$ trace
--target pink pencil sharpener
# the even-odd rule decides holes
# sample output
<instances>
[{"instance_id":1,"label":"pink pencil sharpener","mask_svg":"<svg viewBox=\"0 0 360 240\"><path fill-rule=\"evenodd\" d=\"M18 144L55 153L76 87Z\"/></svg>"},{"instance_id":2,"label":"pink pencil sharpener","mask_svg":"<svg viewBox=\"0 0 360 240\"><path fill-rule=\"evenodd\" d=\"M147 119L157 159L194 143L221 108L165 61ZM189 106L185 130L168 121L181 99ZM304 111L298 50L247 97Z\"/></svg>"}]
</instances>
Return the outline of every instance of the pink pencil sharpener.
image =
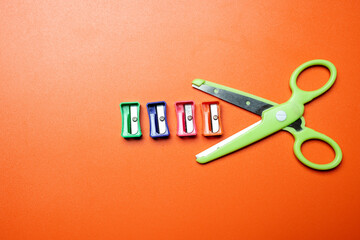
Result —
<instances>
[{"instance_id":1,"label":"pink pencil sharpener","mask_svg":"<svg viewBox=\"0 0 360 240\"><path fill-rule=\"evenodd\" d=\"M190 136L194 136L197 134L195 120L195 105L194 101L180 101L175 103L175 107L177 119L177 135L181 137Z\"/></svg>"}]
</instances>

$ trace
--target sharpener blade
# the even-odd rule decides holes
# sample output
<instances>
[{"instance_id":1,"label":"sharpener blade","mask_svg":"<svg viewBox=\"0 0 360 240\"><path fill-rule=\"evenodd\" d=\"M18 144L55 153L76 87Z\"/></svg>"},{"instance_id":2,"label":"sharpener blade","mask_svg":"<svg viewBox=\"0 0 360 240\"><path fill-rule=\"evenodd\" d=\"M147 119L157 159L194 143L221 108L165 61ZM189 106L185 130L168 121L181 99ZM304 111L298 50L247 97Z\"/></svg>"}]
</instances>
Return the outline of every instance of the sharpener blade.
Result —
<instances>
[{"instance_id":1,"label":"sharpener blade","mask_svg":"<svg viewBox=\"0 0 360 240\"><path fill-rule=\"evenodd\" d=\"M184 105L185 117L185 124L186 132L189 133L193 132L194 131L194 127L192 111L192 105L190 104L186 104Z\"/></svg>"},{"instance_id":2,"label":"sharpener blade","mask_svg":"<svg viewBox=\"0 0 360 240\"><path fill-rule=\"evenodd\" d=\"M165 107L162 105L158 105L156 106L158 125L159 134L162 134L166 132L165 114Z\"/></svg>"},{"instance_id":3,"label":"sharpener blade","mask_svg":"<svg viewBox=\"0 0 360 240\"><path fill-rule=\"evenodd\" d=\"M130 117L131 125L130 123L131 134L135 134L138 133L139 129L138 128L138 123L139 119L138 112L138 107L135 105L131 105L130 108Z\"/></svg>"},{"instance_id":4,"label":"sharpener blade","mask_svg":"<svg viewBox=\"0 0 360 240\"><path fill-rule=\"evenodd\" d=\"M217 104L210 104L211 123L211 127L212 127L211 131L214 133L218 132L220 127L219 124L219 116Z\"/></svg>"}]
</instances>

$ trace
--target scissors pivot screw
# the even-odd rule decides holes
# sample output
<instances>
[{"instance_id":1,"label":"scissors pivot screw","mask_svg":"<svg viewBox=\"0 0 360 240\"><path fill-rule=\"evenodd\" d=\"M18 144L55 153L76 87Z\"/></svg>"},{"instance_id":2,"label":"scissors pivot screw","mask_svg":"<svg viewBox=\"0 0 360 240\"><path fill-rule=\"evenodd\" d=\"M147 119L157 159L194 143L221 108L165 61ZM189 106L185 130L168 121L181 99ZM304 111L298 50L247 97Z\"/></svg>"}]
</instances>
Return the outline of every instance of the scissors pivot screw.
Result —
<instances>
[{"instance_id":1,"label":"scissors pivot screw","mask_svg":"<svg viewBox=\"0 0 360 240\"><path fill-rule=\"evenodd\" d=\"M282 111L278 111L276 114L276 119L281 122L286 120L287 117L286 112L281 110Z\"/></svg>"}]
</instances>

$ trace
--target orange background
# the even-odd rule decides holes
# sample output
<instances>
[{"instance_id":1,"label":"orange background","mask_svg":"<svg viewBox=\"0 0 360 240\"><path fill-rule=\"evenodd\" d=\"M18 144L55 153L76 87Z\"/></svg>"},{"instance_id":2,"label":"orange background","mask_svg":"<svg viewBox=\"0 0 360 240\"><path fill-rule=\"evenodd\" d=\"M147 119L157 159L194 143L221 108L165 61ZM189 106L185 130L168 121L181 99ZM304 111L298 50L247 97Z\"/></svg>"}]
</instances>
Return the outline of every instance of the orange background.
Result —
<instances>
[{"instance_id":1,"label":"orange background","mask_svg":"<svg viewBox=\"0 0 360 240\"><path fill-rule=\"evenodd\" d=\"M360 1L290 1L286 0L246 1L65 1L8 1L0 1L0 239L300 239L360 239L359 134ZM200 102L216 99L190 87L193 78L201 78L254 94L279 103L285 102L290 96L289 77L295 68L306 61L319 58L330 60L338 69L338 80L328 92L306 106L305 117L308 126L331 137L338 142L344 153L343 163L336 169L328 172L314 171L302 165L293 154L293 137L285 132L279 132L249 147L206 165L196 164L194 155L255 122L259 117L221 101L222 121L224 133L221 138L205 138L200 134L195 138L180 138L176 136L175 101L194 100L197 104L197 126L201 134ZM143 139L127 141L121 138L121 119L119 102L140 101ZM171 135L169 139L157 140L150 139L146 103L161 100L168 102L168 118ZM326 81L329 74L323 68L313 68L302 74L299 84L304 88L314 89ZM333 157L327 145L311 142L304 145L304 152L312 161L325 162Z\"/></svg>"}]
</instances>

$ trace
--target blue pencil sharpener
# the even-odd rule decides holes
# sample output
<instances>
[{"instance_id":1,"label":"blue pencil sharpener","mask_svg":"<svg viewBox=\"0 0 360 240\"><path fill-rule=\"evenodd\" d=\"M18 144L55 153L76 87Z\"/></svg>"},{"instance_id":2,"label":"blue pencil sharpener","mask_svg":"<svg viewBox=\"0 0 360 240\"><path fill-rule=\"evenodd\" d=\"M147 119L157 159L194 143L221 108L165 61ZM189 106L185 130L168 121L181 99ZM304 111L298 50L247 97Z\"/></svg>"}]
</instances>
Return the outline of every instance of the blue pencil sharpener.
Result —
<instances>
[{"instance_id":1,"label":"blue pencil sharpener","mask_svg":"<svg viewBox=\"0 0 360 240\"><path fill-rule=\"evenodd\" d=\"M158 101L160 102L151 102L146 104L149 118L150 128L150 136L153 138L157 138L168 137L170 133L169 132L166 115L166 102L162 101Z\"/></svg>"}]
</instances>

